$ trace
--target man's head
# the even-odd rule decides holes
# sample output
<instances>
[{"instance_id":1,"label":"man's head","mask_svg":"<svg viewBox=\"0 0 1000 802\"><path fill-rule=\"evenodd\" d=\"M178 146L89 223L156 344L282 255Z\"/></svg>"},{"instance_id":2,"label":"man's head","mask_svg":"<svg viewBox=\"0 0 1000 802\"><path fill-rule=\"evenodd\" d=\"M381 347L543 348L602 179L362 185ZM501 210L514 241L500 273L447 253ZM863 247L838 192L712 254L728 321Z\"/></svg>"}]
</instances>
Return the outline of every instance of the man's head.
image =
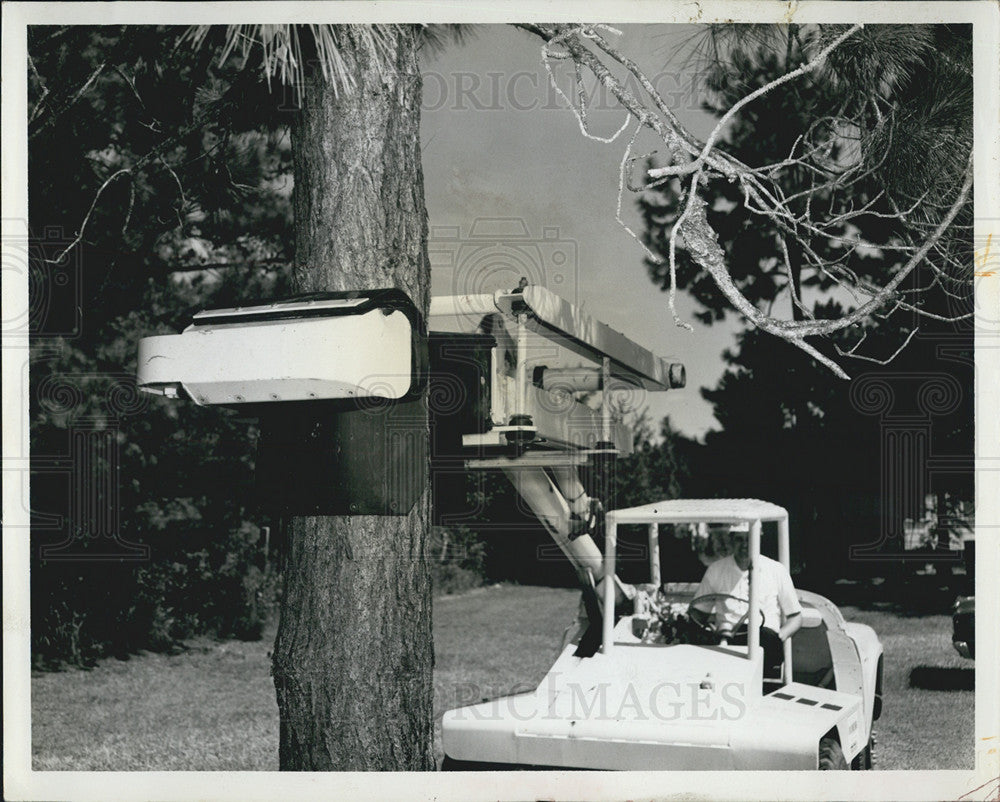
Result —
<instances>
[{"instance_id":1,"label":"man's head","mask_svg":"<svg viewBox=\"0 0 1000 802\"><path fill-rule=\"evenodd\" d=\"M729 529L728 525L720 524L710 524L707 530L708 542L713 552L721 556L725 556L730 553L728 549L729 535Z\"/></svg>"},{"instance_id":2,"label":"man's head","mask_svg":"<svg viewBox=\"0 0 1000 802\"><path fill-rule=\"evenodd\" d=\"M745 524L736 524L728 526L726 540L729 552L740 567L744 569L749 566L749 527Z\"/></svg>"}]
</instances>

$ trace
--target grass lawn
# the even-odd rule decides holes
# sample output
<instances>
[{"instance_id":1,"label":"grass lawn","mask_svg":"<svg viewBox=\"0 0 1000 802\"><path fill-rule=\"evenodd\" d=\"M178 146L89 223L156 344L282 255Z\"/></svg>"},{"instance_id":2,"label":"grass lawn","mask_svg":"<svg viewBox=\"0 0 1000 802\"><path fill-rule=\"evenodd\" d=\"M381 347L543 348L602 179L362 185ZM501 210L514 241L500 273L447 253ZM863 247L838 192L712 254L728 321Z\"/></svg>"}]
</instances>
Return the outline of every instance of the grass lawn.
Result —
<instances>
[{"instance_id":1,"label":"grass lawn","mask_svg":"<svg viewBox=\"0 0 1000 802\"><path fill-rule=\"evenodd\" d=\"M875 726L878 743L876 749L876 767L882 769L972 769L974 765L974 662L960 657L951 645L951 615L902 616L882 611L843 607L846 620L872 625L884 646L884 708L882 716Z\"/></svg>"},{"instance_id":2,"label":"grass lawn","mask_svg":"<svg viewBox=\"0 0 1000 802\"><path fill-rule=\"evenodd\" d=\"M196 639L187 652L174 656L143 654L124 662L110 658L91 671L35 672L32 678L32 741L34 770L277 770L278 720L268 658L274 635L273 625L259 643ZM973 737L972 661L964 661L952 650L948 615L905 616L867 604L864 609L843 607L846 618L873 625L885 645L885 711L878 726L877 768L885 769L972 768ZM579 595L571 590L508 586L437 598L434 610L435 655L434 700L436 723L446 709L486 697L529 689L541 680L554 658L563 630L575 616ZM436 727L435 749L441 758L439 731Z\"/></svg>"},{"instance_id":3,"label":"grass lawn","mask_svg":"<svg viewBox=\"0 0 1000 802\"><path fill-rule=\"evenodd\" d=\"M75 669L54 673L34 673L32 679L32 749L34 770L278 770L278 715L267 655L275 635L272 627L263 641L252 643L198 639L190 642L190 650L178 655L142 654L124 662L109 658L89 672Z\"/></svg>"}]
</instances>

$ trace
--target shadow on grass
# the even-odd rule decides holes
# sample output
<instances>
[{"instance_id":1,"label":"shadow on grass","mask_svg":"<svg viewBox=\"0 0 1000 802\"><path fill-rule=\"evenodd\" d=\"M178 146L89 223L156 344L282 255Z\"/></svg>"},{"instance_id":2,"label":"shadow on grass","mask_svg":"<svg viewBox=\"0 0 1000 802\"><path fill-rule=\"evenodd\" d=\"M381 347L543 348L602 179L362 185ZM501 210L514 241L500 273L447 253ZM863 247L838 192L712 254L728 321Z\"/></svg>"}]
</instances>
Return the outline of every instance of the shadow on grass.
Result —
<instances>
[{"instance_id":1,"label":"shadow on grass","mask_svg":"<svg viewBox=\"0 0 1000 802\"><path fill-rule=\"evenodd\" d=\"M829 584L823 589L816 589L839 606L851 606L866 610L880 611L906 617L917 617L937 615L950 615L955 599L962 588L951 577L917 575L902 581L885 580L879 577L860 580L840 580ZM802 586L812 590L808 584Z\"/></svg>"},{"instance_id":2,"label":"shadow on grass","mask_svg":"<svg viewBox=\"0 0 1000 802\"><path fill-rule=\"evenodd\" d=\"M975 673L973 668L964 668L925 666L915 666L910 672L909 681L910 687L927 690L948 691L973 691L975 683Z\"/></svg>"}]
</instances>

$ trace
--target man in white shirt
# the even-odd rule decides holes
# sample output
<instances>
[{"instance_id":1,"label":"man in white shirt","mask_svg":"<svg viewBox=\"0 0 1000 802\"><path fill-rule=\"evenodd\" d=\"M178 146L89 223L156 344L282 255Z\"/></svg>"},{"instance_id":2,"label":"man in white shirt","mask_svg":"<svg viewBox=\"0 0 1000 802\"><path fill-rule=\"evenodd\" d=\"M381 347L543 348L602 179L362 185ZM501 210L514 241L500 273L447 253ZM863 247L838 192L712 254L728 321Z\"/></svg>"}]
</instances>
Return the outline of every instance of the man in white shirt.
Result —
<instances>
[{"instance_id":1,"label":"man in white shirt","mask_svg":"<svg viewBox=\"0 0 1000 802\"><path fill-rule=\"evenodd\" d=\"M696 603L688 612L694 620L704 625L712 621L723 645L733 640L735 629L747 620L749 592L749 532L746 526L729 527L728 537L729 555L717 560L709 565L695 594ZM779 673L783 657L782 642L799 630L802 622L801 607L790 576L783 564L759 554L754 576L762 618L760 643L764 651L765 676L774 676ZM726 598L717 596L698 603L697 598L722 593Z\"/></svg>"}]
</instances>

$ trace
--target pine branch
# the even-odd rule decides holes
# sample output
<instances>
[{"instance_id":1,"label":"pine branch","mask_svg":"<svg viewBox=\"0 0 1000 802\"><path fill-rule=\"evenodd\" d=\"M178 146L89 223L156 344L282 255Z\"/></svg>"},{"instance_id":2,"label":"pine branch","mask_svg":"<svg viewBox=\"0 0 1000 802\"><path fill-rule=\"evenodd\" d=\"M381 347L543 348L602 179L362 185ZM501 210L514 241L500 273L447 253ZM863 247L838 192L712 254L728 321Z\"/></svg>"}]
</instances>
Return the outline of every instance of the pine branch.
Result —
<instances>
[{"instance_id":1,"label":"pine branch","mask_svg":"<svg viewBox=\"0 0 1000 802\"><path fill-rule=\"evenodd\" d=\"M557 86L550 59L571 59L578 88L583 81L581 69L585 69L620 102L637 124L621 160L615 219L645 251L649 265L666 263L668 302L676 323L685 326L676 314L677 251L680 240L692 261L710 277L724 298L756 328L787 340L845 379L843 369L804 340L808 337L825 336L903 305L920 315L920 305L906 304L903 283L930 255L947 259L941 243L967 205L972 181L971 154L965 168L963 186L951 202L931 203L934 193L927 186L901 210L877 181L888 160L888 147L869 159L861 141L844 150L842 132L855 125L842 108L835 116L815 120L809 130L794 142L785 160L752 169L720 147L724 129L746 105L809 73L816 73L837 54L839 67L851 61L838 56L848 41L854 45L864 26L856 25L825 37L814 37L818 50L797 67L732 101L705 142L700 143L683 127L637 65L611 46L603 36L608 26L523 24L516 26L543 39L542 59L556 92L576 116L582 132L590 138L613 143L626 128L607 138L597 137L588 130L585 97L574 102ZM727 257L709 223L702 193L713 173L740 185L747 212L778 228L792 302L792 320L775 317L771 309L763 313L739 290L727 266ZM669 235L658 243L667 260L651 251L621 219L623 188L639 191L688 175L681 208L668 214ZM857 308L834 319L817 320L805 309L794 278L805 266L849 292L859 303ZM642 127L651 130L666 144L671 156L666 166L647 170L648 182L634 186L627 175L633 160L631 150ZM903 254L907 259L880 288L862 280L846 264L862 248ZM869 242L856 229L855 221L878 220L900 224L901 230L915 236L919 230L908 217L916 210L938 218L910 241ZM893 141L892 119L881 112L878 97L870 107L876 114L875 133L883 144ZM641 98L613 75L603 57L626 68L648 97ZM822 258L809 241L816 238L844 252L834 261ZM779 178L787 171L798 171L792 185L806 181L806 187L787 193ZM895 39L895 82L910 58ZM793 270L785 237L797 244L804 263ZM828 201L826 214L813 200ZM790 36L785 68L791 67ZM860 193L857 204L848 192ZM863 291L868 300L861 301L858 292ZM815 138L824 125L823 139Z\"/></svg>"}]
</instances>

